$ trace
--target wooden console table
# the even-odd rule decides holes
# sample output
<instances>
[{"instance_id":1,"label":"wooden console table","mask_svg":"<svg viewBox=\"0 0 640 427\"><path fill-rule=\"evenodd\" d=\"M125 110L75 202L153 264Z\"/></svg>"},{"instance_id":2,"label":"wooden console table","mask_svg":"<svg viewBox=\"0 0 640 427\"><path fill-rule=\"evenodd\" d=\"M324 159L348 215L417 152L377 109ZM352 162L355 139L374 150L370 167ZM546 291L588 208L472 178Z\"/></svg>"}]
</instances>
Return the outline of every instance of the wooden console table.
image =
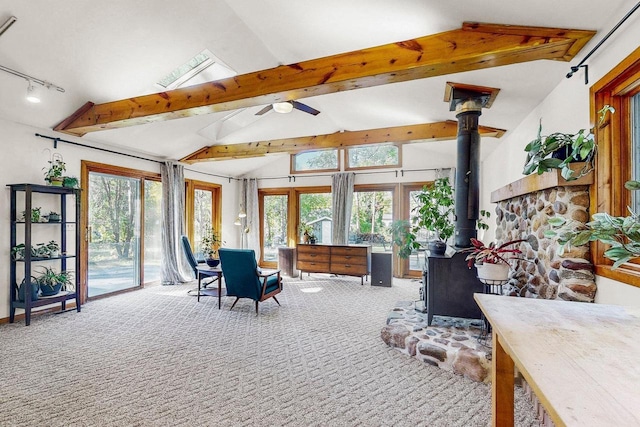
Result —
<instances>
[{"instance_id":1,"label":"wooden console table","mask_svg":"<svg viewBox=\"0 0 640 427\"><path fill-rule=\"evenodd\" d=\"M556 426L640 426L640 365L637 360L640 353L640 307L630 307L476 294L475 298L493 328L492 416L494 426L512 426L514 422L514 365L518 368L546 410Z\"/></svg>"},{"instance_id":2,"label":"wooden console table","mask_svg":"<svg viewBox=\"0 0 640 427\"><path fill-rule=\"evenodd\" d=\"M356 276L361 276L361 284L364 284L364 277L369 275L371 270L371 246L367 245L335 245L313 244L303 244L297 245L296 264L298 270L300 270L300 279L304 270L306 272L326 273Z\"/></svg>"}]
</instances>

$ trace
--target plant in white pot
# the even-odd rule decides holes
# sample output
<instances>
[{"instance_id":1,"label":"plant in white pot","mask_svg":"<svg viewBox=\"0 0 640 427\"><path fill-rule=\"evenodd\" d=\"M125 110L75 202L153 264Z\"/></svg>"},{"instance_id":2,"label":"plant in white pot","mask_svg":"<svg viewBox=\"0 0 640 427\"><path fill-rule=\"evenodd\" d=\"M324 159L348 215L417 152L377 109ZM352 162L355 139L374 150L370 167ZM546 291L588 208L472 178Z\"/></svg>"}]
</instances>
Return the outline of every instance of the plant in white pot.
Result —
<instances>
[{"instance_id":1,"label":"plant in white pot","mask_svg":"<svg viewBox=\"0 0 640 427\"><path fill-rule=\"evenodd\" d=\"M509 241L499 245L492 241L487 247L482 241L472 238L471 242L473 246L464 252L470 252L466 258L469 268L475 265L478 272L478 277L483 283L494 284L497 282L507 282L510 268L508 260L515 259L523 259L518 256L522 253L517 247L510 247L526 241L526 239L521 239Z\"/></svg>"}]
</instances>

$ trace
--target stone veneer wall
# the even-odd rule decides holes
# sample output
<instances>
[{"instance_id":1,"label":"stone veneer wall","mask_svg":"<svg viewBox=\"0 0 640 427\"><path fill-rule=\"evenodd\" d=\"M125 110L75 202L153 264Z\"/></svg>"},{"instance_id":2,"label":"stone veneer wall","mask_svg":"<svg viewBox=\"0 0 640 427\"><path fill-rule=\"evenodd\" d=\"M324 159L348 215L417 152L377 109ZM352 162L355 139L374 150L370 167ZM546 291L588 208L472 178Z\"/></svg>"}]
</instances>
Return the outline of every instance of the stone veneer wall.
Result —
<instances>
[{"instance_id":1,"label":"stone veneer wall","mask_svg":"<svg viewBox=\"0 0 640 427\"><path fill-rule=\"evenodd\" d=\"M528 239L520 245L523 255L529 262L519 261L505 289L506 294L515 296L590 302L594 301L596 290L594 268L590 261L589 246L566 248L562 256L558 254L558 246L554 239L544 238L544 231L550 227L547 221L549 217L560 216L585 223L589 220L589 199L588 186L566 186L541 190L499 202L496 208L497 220L496 239L500 242L517 239Z\"/></svg>"}]
</instances>

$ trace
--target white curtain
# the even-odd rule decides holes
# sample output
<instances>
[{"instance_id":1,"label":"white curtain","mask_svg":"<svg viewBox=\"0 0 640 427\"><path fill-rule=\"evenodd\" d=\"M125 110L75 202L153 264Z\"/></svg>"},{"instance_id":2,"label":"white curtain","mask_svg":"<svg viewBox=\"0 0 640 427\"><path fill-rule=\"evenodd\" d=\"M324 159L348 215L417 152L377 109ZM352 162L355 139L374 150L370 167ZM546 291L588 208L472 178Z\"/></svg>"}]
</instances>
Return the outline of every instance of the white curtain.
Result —
<instances>
[{"instance_id":1,"label":"white curtain","mask_svg":"<svg viewBox=\"0 0 640 427\"><path fill-rule=\"evenodd\" d=\"M259 259L261 252L259 230L258 188L257 179L243 179L240 187L240 208L245 210L247 216L241 219L241 237L244 247L255 251L257 260Z\"/></svg>"},{"instance_id":2,"label":"white curtain","mask_svg":"<svg viewBox=\"0 0 640 427\"><path fill-rule=\"evenodd\" d=\"M186 258L181 247L180 237L184 232L184 200L185 196L184 167L175 163L168 161L161 165L162 193L162 252L161 281L163 285L172 285L190 281L188 272L190 271Z\"/></svg>"},{"instance_id":3,"label":"white curtain","mask_svg":"<svg viewBox=\"0 0 640 427\"><path fill-rule=\"evenodd\" d=\"M339 173L332 176L332 208L333 212L332 223L332 244L346 244L348 241L348 237L353 199L353 194L355 175L354 173Z\"/></svg>"}]
</instances>

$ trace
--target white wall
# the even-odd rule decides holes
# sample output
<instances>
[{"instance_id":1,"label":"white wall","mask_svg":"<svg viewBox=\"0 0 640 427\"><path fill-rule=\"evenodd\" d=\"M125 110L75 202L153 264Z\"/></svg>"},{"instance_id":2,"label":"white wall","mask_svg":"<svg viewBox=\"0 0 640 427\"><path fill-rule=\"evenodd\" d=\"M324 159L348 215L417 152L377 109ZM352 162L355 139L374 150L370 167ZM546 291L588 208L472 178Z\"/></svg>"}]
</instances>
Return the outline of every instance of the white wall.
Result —
<instances>
[{"instance_id":1,"label":"white wall","mask_svg":"<svg viewBox=\"0 0 640 427\"><path fill-rule=\"evenodd\" d=\"M45 184L43 168L48 166L51 152L54 152L53 141L35 136L35 132L87 144L86 140L56 133L46 129L39 129L0 119L0 144L2 144L2 153L0 160L0 200L0 319L8 317L9 313L10 205L10 192L6 185L20 183L32 183ZM62 154L67 168L67 175L80 177L81 160L86 160L124 167L159 173L159 163L151 162L67 144L60 142L55 152ZM233 222L237 214L238 201L237 192L237 182L208 176L195 172L185 171L186 177L223 185L222 193L223 203L222 209L223 237L229 246L239 247L239 236ZM48 207L41 204L44 212Z\"/></svg>"},{"instance_id":2,"label":"white wall","mask_svg":"<svg viewBox=\"0 0 640 427\"><path fill-rule=\"evenodd\" d=\"M584 71L579 71L570 79L563 79L552 93L528 115L524 121L515 129L510 130L493 153L485 159L482 165L483 176L482 197L482 206L493 211L496 205L490 205L490 192L522 177L522 169L526 156L524 150L525 145L536 136L539 121L542 117L543 135L558 131L575 132L582 128L590 128L589 115L589 86L584 84ZM590 85L596 82L633 51L637 48L640 37L640 15L636 14L588 60ZM596 297L597 302L640 306L640 288L597 277L598 293ZM604 35L600 35L580 52L574 63L579 62ZM616 22L611 22L603 28L612 28ZM493 230L490 228L490 238L493 238ZM616 15L623 16L626 10ZM505 162L505 157L512 160ZM567 64L567 71L571 64ZM499 96L496 102L500 102Z\"/></svg>"}]
</instances>

